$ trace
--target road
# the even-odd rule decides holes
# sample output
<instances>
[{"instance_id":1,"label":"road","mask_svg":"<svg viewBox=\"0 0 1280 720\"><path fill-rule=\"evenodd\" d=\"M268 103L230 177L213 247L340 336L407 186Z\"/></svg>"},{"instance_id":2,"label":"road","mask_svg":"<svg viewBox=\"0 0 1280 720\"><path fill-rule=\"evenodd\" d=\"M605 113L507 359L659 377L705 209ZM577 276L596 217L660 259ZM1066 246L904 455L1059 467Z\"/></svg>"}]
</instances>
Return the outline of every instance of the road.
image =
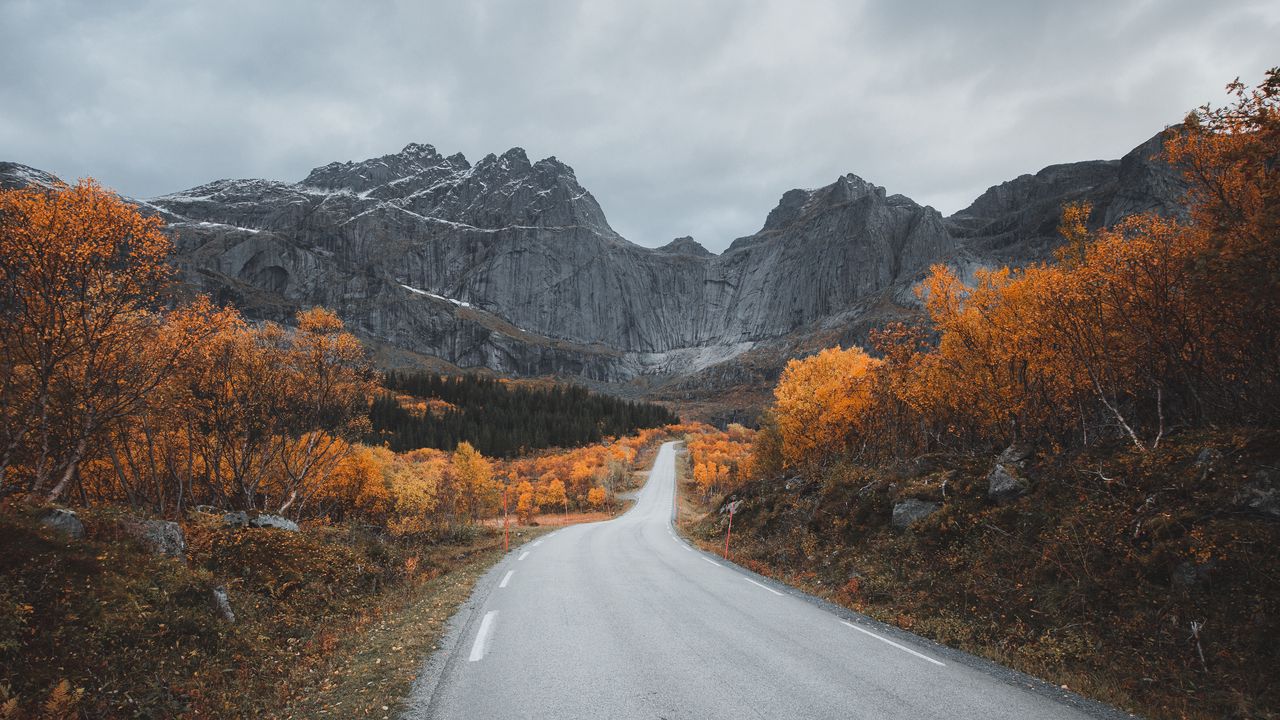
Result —
<instances>
[{"instance_id":1,"label":"road","mask_svg":"<svg viewBox=\"0 0 1280 720\"><path fill-rule=\"evenodd\" d=\"M484 577L415 687L406 717L453 719L508 718L668 718L892 718L1074 719L1123 715L989 663L823 603L694 549L677 537L671 523L675 484L675 446L663 444L646 484L631 511L609 522L567 527L512 552Z\"/></svg>"}]
</instances>

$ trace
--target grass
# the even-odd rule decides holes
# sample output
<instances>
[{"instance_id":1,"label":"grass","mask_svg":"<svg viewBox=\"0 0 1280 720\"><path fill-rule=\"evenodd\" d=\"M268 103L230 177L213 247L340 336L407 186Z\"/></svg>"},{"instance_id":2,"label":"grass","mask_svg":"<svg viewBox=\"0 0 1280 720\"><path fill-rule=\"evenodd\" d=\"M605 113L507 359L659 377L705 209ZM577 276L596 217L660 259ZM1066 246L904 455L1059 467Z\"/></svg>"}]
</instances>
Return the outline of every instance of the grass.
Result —
<instances>
[{"instance_id":1,"label":"grass","mask_svg":"<svg viewBox=\"0 0 1280 720\"><path fill-rule=\"evenodd\" d=\"M87 538L74 542L52 534L37 523L38 509L12 503L0 507L0 718L123 717L150 718L381 717L399 702L453 609L465 599L477 577L502 554L502 536L487 528L468 528L444 538L393 538L368 528L315 526L296 534L264 529L225 529L198 518L185 524L188 546L186 562L151 555L119 531L122 512L107 507L81 511ZM229 623L216 611L211 592L221 585L228 590L237 621ZM540 528L514 528L516 543L545 531ZM54 700L60 706L56 715L43 709Z\"/></svg>"},{"instance_id":2,"label":"grass","mask_svg":"<svg viewBox=\"0 0 1280 720\"><path fill-rule=\"evenodd\" d=\"M871 616L1151 718L1280 718L1280 523L1243 509L1238 499L1249 483L1277 468L1280 434L1223 430L1169 437L1158 452L1146 457L1120 445L1067 454L1041 453L1027 473L1034 479L1030 495L1005 506L987 500L985 477L994 460L988 456L930 456L908 468L869 468L837 463L790 478L755 482L737 490L744 502L734 519L731 560ZM687 480L682 487L681 529L708 551L721 553L726 522L718 498L704 504ZM909 496L944 502L943 510L902 533L888 527L893 504ZM1209 469L1195 462L1204 447L1220 450L1224 457Z\"/></svg>"},{"instance_id":3,"label":"grass","mask_svg":"<svg viewBox=\"0 0 1280 720\"><path fill-rule=\"evenodd\" d=\"M294 672L288 683L297 689L284 704L278 716L284 718L388 718L395 717L426 657L435 652L448 620L471 593L476 582L503 554L500 536L492 537L454 558L454 568L446 573L388 595L383 601L380 613L357 632L348 634L319 665ZM512 529L512 545L524 543L550 531L548 527L518 527Z\"/></svg>"}]
</instances>

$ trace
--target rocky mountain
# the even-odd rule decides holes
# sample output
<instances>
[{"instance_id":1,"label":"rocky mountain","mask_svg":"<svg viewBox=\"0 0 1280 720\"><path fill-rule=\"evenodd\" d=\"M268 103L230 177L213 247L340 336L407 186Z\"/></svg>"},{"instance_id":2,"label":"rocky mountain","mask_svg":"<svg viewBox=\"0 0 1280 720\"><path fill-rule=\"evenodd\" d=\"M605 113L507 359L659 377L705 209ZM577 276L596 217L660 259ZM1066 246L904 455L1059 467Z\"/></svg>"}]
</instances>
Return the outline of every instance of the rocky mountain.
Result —
<instances>
[{"instance_id":1,"label":"rocky mountain","mask_svg":"<svg viewBox=\"0 0 1280 720\"><path fill-rule=\"evenodd\" d=\"M1098 225L1146 208L1176 213L1180 187L1173 172L1156 159L1159 135L1119 160L1056 165L992 188L952 218L849 174L819 189L787 191L757 231L716 256L687 236L655 250L628 243L609 226L603 210L566 165L551 157L533 163L519 147L471 164L460 153L445 157L430 145L411 144L395 155L318 167L300 182L224 180L140 202L142 209L162 215L175 237L182 276L194 287L257 317L286 321L297 308L321 304L338 310L350 327L377 346L404 352L387 361L397 365L409 357L432 356L462 367L481 366L518 375L560 374L613 384L648 378L694 377L701 391L776 373L785 358L820 342L845 341L878 317L911 311L911 285L936 261L965 267L1042 259L1053 246L1059 209L1068 200L1090 199ZM40 171L11 163L0 165L0 181L8 186L55 181Z\"/></svg>"}]
</instances>

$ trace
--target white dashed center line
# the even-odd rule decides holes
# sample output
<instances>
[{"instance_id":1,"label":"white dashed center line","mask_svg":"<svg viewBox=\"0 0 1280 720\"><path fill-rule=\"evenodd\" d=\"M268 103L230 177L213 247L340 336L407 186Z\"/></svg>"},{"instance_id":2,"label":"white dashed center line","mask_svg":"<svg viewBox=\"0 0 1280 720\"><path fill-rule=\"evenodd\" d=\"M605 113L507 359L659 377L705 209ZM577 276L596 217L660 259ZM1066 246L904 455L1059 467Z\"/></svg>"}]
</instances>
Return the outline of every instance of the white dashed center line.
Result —
<instances>
[{"instance_id":1,"label":"white dashed center line","mask_svg":"<svg viewBox=\"0 0 1280 720\"><path fill-rule=\"evenodd\" d=\"M505 588L508 584L511 579L514 572L513 570L507 572L499 584L499 588Z\"/></svg>"},{"instance_id":2,"label":"white dashed center line","mask_svg":"<svg viewBox=\"0 0 1280 720\"><path fill-rule=\"evenodd\" d=\"M910 654L939 666L946 666L943 662L933 659L893 641L851 623L842 620L841 623L857 631L865 634Z\"/></svg>"},{"instance_id":3,"label":"white dashed center line","mask_svg":"<svg viewBox=\"0 0 1280 720\"><path fill-rule=\"evenodd\" d=\"M482 621L474 643L469 656L469 662L476 662L483 658L486 651L486 644L495 619L497 615L497 611L488 611Z\"/></svg>"}]
</instances>

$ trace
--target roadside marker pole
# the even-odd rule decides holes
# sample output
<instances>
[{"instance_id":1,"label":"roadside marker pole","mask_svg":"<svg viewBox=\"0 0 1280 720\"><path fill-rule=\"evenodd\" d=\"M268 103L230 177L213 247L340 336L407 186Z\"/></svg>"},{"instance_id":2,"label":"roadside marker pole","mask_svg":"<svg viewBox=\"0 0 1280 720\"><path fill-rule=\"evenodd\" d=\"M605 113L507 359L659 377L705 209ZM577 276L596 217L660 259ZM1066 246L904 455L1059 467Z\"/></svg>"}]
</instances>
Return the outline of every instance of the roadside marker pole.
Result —
<instances>
[{"instance_id":1,"label":"roadside marker pole","mask_svg":"<svg viewBox=\"0 0 1280 720\"><path fill-rule=\"evenodd\" d=\"M735 509L735 504L731 503L729 509L729 521L725 539L724 555L724 559L728 559L728 551L732 528L732 523Z\"/></svg>"},{"instance_id":2,"label":"roadside marker pole","mask_svg":"<svg viewBox=\"0 0 1280 720\"><path fill-rule=\"evenodd\" d=\"M509 547L509 530L507 491L506 485L504 485L503 490L503 499L502 497L504 518L503 519L504 541L504 552L508 551Z\"/></svg>"}]
</instances>

